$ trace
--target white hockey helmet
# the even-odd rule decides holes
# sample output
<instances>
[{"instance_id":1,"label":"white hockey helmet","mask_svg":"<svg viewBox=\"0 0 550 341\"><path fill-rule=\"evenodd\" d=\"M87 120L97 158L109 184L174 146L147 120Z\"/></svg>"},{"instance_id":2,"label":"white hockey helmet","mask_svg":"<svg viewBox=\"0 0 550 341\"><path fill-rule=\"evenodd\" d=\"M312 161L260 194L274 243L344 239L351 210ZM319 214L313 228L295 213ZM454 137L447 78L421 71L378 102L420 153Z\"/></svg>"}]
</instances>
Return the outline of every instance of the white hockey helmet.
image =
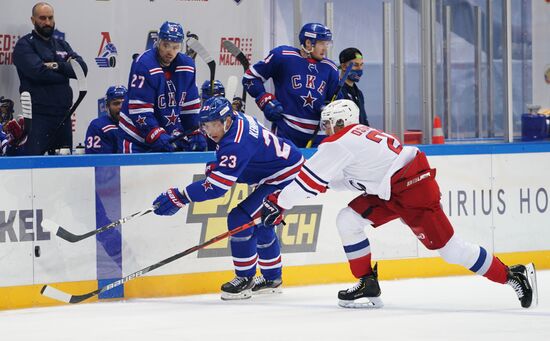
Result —
<instances>
[{"instance_id":1,"label":"white hockey helmet","mask_svg":"<svg viewBox=\"0 0 550 341\"><path fill-rule=\"evenodd\" d=\"M341 127L345 127L349 125L359 123L359 113L360 111L358 107L353 101L346 99L341 99L332 102L327 105L323 110L321 114L321 122L323 128L329 126L334 132L334 127L338 126Z\"/></svg>"}]
</instances>

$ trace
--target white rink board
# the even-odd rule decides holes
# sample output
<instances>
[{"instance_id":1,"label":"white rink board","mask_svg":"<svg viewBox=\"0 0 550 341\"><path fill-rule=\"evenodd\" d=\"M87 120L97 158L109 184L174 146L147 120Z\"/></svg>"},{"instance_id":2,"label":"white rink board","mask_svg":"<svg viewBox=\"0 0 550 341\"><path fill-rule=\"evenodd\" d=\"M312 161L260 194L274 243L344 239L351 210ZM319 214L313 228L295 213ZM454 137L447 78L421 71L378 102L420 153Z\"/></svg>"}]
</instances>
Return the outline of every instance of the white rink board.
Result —
<instances>
[{"instance_id":1,"label":"white rink board","mask_svg":"<svg viewBox=\"0 0 550 341\"><path fill-rule=\"evenodd\" d=\"M5 242L0 242L0 286L10 286L43 283L87 280L96 279L96 241L92 238L74 244L68 243L55 237L54 233L49 233L40 226L37 215L41 213L43 218L52 220L66 227L75 233L83 233L95 228L95 189L93 168L56 168L58 169L1 170L0 185L4 190L0 200L0 206L8 219L10 212L18 212L12 225L17 241L11 239L7 230L0 230L4 237ZM21 220L21 212L32 211L31 217ZM34 246L39 246L41 250L40 258L34 256ZM21 232L22 224L27 226L23 237ZM0 222L5 227L6 219Z\"/></svg>"},{"instance_id":2,"label":"white rink board","mask_svg":"<svg viewBox=\"0 0 550 341\"><path fill-rule=\"evenodd\" d=\"M97 278L96 239L92 238L72 244L51 236L43 240L35 240L44 234L36 223L38 212L79 234L89 231L95 227L95 180L93 167L74 167L70 168L0 170L0 184L4 193L0 198L0 260L0 286L11 286L72 281L93 280ZM527 153L523 154L501 154L428 156L432 166L437 167L437 177L442 194L442 205L459 235L496 253L550 250L550 231L548 227L550 205L546 199L550 188L548 177L544 170L550 169L550 153ZM172 217L162 217L151 214L126 223L122 228L122 274L126 275L184 250L225 231L225 220L228 210L239 202L235 198L246 196L247 186L236 187L246 190L240 193L235 189L226 197L193 208L194 222L186 222L192 218L189 208L185 208ZM284 264L288 266L341 263L346 261L335 225L337 212L355 196L351 193L329 192L305 203L300 209L311 213L320 210L318 229L304 229L304 223L297 224L297 230L291 233L292 221L281 234ZM181 164L120 166L121 190L121 217L148 208L158 195L170 187L182 188L205 170L202 163ZM434 252L427 251L401 222L395 221L377 229L367 228L374 259L399 259L437 256ZM150 275L166 275L231 270L232 262L226 248L227 240L223 240L209 253L196 252L157 270ZM206 212L213 209L218 230L198 220L197 212ZM33 240L19 241L21 233L19 216L27 214L29 209L33 218L25 218L23 232L33 236ZM41 246L42 254L38 259L33 254L35 245ZM13 225L8 221L15 214ZM489 202L489 190L493 194ZM11 239L15 233L17 241Z\"/></svg>"}]
</instances>

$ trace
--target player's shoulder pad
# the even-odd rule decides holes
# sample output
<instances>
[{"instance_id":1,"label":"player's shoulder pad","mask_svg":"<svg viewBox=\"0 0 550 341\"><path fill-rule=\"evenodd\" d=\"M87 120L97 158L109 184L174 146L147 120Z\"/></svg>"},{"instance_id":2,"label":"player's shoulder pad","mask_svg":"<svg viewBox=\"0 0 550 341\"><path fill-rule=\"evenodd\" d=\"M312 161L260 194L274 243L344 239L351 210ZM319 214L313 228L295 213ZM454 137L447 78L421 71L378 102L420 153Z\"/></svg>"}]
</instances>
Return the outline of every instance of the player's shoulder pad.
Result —
<instances>
[{"instance_id":1,"label":"player's shoulder pad","mask_svg":"<svg viewBox=\"0 0 550 341\"><path fill-rule=\"evenodd\" d=\"M285 57L298 57L302 58L301 54L299 49L295 47L286 45L282 45L275 48L270 52L274 54L275 55L277 55Z\"/></svg>"},{"instance_id":2,"label":"player's shoulder pad","mask_svg":"<svg viewBox=\"0 0 550 341\"><path fill-rule=\"evenodd\" d=\"M336 64L331 60L327 58L324 58L320 63L326 64L328 65L336 71L338 72L338 68Z\"/></svg>"},{"instance_id":3,"label":"player's shoulder pad","mask_svg":"<svg viewBox=\"0 0 550 341\"><path fill-rule=\"evenodd\" d=\"M163 74L162 68L159 63L156 57L156 49L151 49L146 51L136 58L134 62L134 73L140 74L146 76L151 76L157 74Z\"/></svg>"},{"instance_id":4,"label":"player's shoulder pad","mask_svg":"<svg viewBox=\"0 0 550 341\"><path fill-rule=\"evenodd\" d=\"M176 57L176 66L192 66L193 68L195 67L195 63L193 59L187 55L181 52L180 51Z\"/></svg>"}]
</instances>

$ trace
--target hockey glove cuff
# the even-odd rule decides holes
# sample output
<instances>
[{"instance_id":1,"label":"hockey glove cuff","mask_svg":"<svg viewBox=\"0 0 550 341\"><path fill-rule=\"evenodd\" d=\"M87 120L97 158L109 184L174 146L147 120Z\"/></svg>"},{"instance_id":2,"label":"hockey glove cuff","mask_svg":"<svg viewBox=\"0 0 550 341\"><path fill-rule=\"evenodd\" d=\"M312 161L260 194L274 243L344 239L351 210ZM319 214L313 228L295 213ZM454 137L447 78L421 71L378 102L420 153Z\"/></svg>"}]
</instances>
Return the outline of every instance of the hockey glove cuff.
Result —
<instances>
[{"instance_id":1,"label":"hockey glove cuff","mask_svg":"<svg viewBox=\"0 0 550 341\"><path fill-rule=\"evenodd\" d=\"M26 142L27 136L25 133L25 122L24 117L20 116L11 120L4 125L3 129L6 134L8 138L8 143L13 146L20 146Z\"/></svg>"},{"instance_id":2,"label":"hockey glove cuff","mask_svg":"<svg viewBox=\"0 0 550 341\"><path fill-rule=\"evenodd\" d=\"M284 216L284 208L280 207L277 202L279 193L274 194L272 193L265 198L262 204L261 213L261 219L263 224L267 226L269 225L276 226L283 222Z\"/></svg>"},{"instance_id":3,"label":"hockey glove cuff","mask_svg":"<svg viewBox=\"0 0 550 341\"><path fill-rule=\"evenodd\" d=\"M282 104L277 100L273 94L267 92L260 95L256 98L256 102L259 108L263 111L266 118L270 121L276 121L282 119L282 115L284 112Z\"/></svg>"},{"instance_id":4,"label":"hockey glove cuff","mask_svg":"<svg viewBox=\"0 0 550 341\"><path fill-rule=\"evenodd\" d=\"M153 152L171 152L175 151L175 145L170 142L170 137L163 128L159 127L155 127L147 135L146 139L145 139L148 144L150 144L150 147Z\"/></svg>"},{"instance_id":5,"label":"hockey glove cuff","mask_svg":"<svg viewBox=\"0 0 550 341\"><path fill-rule=\"evenodd\" d=\"M168 215L170 216L176 213L179 209L183 207L190 202L184 193L180 192L177 188L170 188L164 193L158 196L152 204L156 207L154 213L158 215Z\"/></svg>"}]
</instances>

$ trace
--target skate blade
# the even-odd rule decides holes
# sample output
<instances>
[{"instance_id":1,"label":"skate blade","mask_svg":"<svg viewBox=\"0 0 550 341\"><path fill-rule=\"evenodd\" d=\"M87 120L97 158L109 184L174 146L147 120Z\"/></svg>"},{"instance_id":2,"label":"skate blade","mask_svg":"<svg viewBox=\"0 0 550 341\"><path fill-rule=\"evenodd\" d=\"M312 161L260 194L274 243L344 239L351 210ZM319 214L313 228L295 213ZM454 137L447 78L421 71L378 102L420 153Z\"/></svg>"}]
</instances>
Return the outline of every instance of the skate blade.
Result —
<instances>
[{"instance_id":1,"label":"skate blade","mask_svg":"<svg viewBox=\"0 0 550 341\"><path fill-rule=\"evenodd\" d=\"M230 293L224 292L222 291L221 295L221 299L224 300L237 300L250 299L252 295L251 290L249 289L243 291L239 293Z\"/></svg>"},{"instance_id":2,"label":"skate blade","mask_svg":"<svg viewBox=\"0 0 550 341\"><path fill-rule=\"evenodd\" d=\"M528 309L535 308L538 304L538 292L536 276L536 271L534 263L530 263L526 265L527 277L532 289L532 301L531 305Z\"/></svg>"},{"instance_id":3,"label":"skate blade","mask_svg":"<svg viewBox=\"0 0 550 341\"><path fill-rule=\"evenodd\" d=\"M282 294L282 287L280 286L273 288L266 288L260 289L256 291L253 290L252 293L254 295L259 295L278 294Z\"/></svg>"},{"instance_id":4,"label":"skate blade","mask_svg":"<svg viewBox=\"0 0 550 341\"><path fill-rule=\"evenodd\" d=\"M338 305L344 308L367 309L375 309L382 308L384 305L382 300L378 297L364 297L354 300L339 300Z\"/></svg>"}]
</instances>

